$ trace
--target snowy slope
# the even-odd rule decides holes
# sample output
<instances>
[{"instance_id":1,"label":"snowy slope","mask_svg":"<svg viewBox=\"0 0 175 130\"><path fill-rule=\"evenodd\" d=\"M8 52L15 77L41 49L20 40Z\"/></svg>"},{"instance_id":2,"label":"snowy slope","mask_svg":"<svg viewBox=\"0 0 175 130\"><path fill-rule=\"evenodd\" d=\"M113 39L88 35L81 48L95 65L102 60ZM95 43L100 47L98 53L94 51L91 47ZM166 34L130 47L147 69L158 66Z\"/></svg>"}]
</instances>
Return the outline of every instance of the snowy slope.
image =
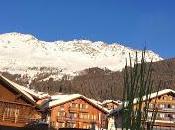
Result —
<instances>
[{"instance_id":1,"label":"snowy slope","mask_svg":"<svg viewBox=\"0 0 175 130\"><path fill-rule=\"evenodd\" d=\"M125 66L126 58L128 58L128 54L131 53L131 57L135 58L135 52L138 51L139 53L139 60L141 56L141 51L132 49L115 43L109 45L105 43L100 41L96 42L85 40L62 41L49 42L41 41L33 36L28 34L12 33L0 34L0 71L5 71L9 72L13 74L20 74L28 77L33 78L42 73L48 73L48 76L53 77L58 79L62 77L62 76L66 74L72 76L78 74L78 72L87 68L96 67L103 68L107 68L113 71L119 71ZM158 55L151 51L147 51L146 56L146 61L151 61L151 59L156 62L163 59Z\"/></svg>"}]
</instances>

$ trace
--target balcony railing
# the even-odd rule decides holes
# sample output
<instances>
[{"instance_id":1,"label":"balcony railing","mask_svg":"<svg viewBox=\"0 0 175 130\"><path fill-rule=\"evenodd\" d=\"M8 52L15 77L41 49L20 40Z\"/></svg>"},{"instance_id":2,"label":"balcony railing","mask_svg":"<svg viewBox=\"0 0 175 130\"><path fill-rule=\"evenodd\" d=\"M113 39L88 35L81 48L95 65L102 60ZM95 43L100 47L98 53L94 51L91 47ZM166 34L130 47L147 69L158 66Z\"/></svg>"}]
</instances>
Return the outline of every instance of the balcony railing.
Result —
<instances>
[{"instance_id":1,"label":"balcony railing","mask_svg":"<svg viewBox=\"0 0 175 130\"><path fill-rule=\"evenodd\" d=\"M87 112L89 111L85 108L80 108L70 107L69 110L71 112L79 112L77 111L82 112Z\"/></svg>"},{"instance_id":2,"label":"balcony railing","mask_svg":"<svg viewBox=\"0 0 175 130\"><path fill-rule=\"evenodd\" d=\"M175 113L175 108L159 108L157 109L158 111L159 112L172 113ZM153 109L148 109L149 111L153 111Z\"/></svg>"},{"instance_id":3,"label":"balcony railing","mask_svg":"<svg viewBox=\"0 0 175 130\"><path fill-rule=\"evenodd\" d=\"M85 108L80 108L79 111L82 112L87 112L89 111Z\"/></svg>"},{"instance_id":4,"label":"balcony railing","mask_svg":"<svg viewBox=\"0 0 175 130\"><path fill-rule=\"evenodd\" d=\"M175 108L164 108L160 109L160 110L168 112L175 112Z\"/></svg>"},{"instance_id":5,"label":"balcony railing","mask_svg":"<svg viewBox=\"0 0 175 130\"><path fill-rule=\"evenodd\" d=\"M1 124L9 124L9 126L11 125L15 125L16 123L16 126L23 126L32 122L38 120L38 118L36 119L32 117L29 113L33 111L33 108L31 106L24 104L12 102L2 101L0 101L0 120Z\"/></svg>"},{"instance_id":6,"label":"balcony railing","mask_svg":"<svg viewBox=\"0 0 175 130\"><path fill-rule=\"evenodd\" d=\"M72 107L70 107L69 110L70 112L74 112L78 111L78 108Z\"/></svg>"},{"instance_id":7,"label":"balcony railing","mask_svg":"<svg viewBox=\"0 0 175 130\"><path fill-rule=\"evenodd\" d=\"M95 122L98 120L88 119L76 117L62 116L57 116L57 120L60 121L74 121L87 122Z\"/></svg>"},{"instance_id":8,"label":"balcony railing","mask_svg":"<svg viewBox=\"0 0 175 130\"><path fill-rule=\"evenodd\" d=\"M2 116L1 114L0 118L0 122L3 124L4 123L8 123L9 125L12 124L16 124L22 126L24 126L33 122L39 121L39 119L35 119L22 117L16 117L12 116L14 117L10 116L12 117Z\"/></svg>"}]
</instances>

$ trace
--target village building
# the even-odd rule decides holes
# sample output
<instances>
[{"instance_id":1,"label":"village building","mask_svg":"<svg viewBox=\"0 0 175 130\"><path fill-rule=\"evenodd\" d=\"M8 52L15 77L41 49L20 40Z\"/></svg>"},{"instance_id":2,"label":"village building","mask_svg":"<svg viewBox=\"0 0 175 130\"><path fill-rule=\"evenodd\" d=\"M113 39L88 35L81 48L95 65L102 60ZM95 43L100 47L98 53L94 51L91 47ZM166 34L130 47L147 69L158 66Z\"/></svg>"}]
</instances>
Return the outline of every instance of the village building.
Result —
<instances>
[{"instance_id":1,"label":"village building","mask_svg":"<svg viewBox=\"0 0 175 130\"><path fill-rule=\"evenodd\" d=\"M156 110L156 116L154 124L154 127L161 128L167 128L175 127L175 91L171 89L165 89L154 93L151 93L149 96L149 98L146 98L146 96L143 96L142 110L145 106L145 102L148 102L147 99L149 99L148 118L147 122L149 122L153 117L154 110ZM110 119L112 125L108 126L111 127L111 130L114 130L119 127L120 129L121 127L121 120L122 115L120 111L121 111L122 108L117 108L110 112L108 119ZM136 106L138 100L136 97L133 102Z\"/></svg>"},{"instance_id":2,"label":"village building","mask_svg":"<svg viewBox=\"0 0 175 130\"><path fill-rule=\"evenodd\" d=\"M104 107L98 104L100 104L101 103L97 103L97 101L90 99L82 95L78 94L72 94L68 95L59 95L51 96L50 99L46 100L44 104L43 102L42 109L45 111L46 115L47 121L50 122L50 126L57 129L60 128L77 128L82 129L97 128L95 129L106 128L107 126L107 115L109 111Z\"/></svg>"},{"instance_id":3,"label":"village building","mask_svg":"<svg viewBox=\"0 0 175 130\"><path fill-rule=\"evenodd\" d=\"M45 94L41 93L38 94L33 91L28 89L13 82L4 77L5 76L0 75L0 126L8 126L19 127L23 127L34 121L41 119L42 116L40 112L39 113L39 109L36 104L36 101L46 96Z\"/></svg>"},{"instance_id":4,"label":"village building","mask_svg":"<svg viewBox=\"0 0 175 130\"><path fill-rule=\"evenodd\" d=\"M154 111L153 113L153 109L156 108L157 113L156 114L155 124L153 125L160 127L175 127L175 91L171 89L165 89L158 92L158 93L156 92L151 94L150 96L150 100L151 100L149 104L148 120L152 118ZM143 108L144 106L144 102L142 106Z\"/></svg>"},{"instance_id":5,"label":"village building","mask_svg":"<svg viewBox=\"0 0 175 130\"><path fill-rule=\"evenodd\" d=\"M120 100L114 101L116 100L104 100L101 104L102 106L108 108L106 109L110 110L118 108L121 104L122 106L122 102Z\"/></svg>"}]
</instances>

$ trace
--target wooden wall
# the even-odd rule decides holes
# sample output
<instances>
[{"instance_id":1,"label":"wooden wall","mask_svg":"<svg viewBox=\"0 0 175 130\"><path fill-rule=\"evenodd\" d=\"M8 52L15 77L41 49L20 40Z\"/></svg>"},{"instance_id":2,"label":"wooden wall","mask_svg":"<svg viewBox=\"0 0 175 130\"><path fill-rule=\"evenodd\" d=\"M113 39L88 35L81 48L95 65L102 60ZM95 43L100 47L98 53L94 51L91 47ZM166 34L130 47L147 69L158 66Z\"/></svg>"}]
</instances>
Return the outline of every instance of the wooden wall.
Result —
<instances>
[{"instance_id":1,"label":"wooden wall","mask_svg":"<svg viewBox=\"0 0 175 130\"><path fill-rule=\"evenodd\" d=\"M0 81L0 125L5 126L9 126L22 127L26 125L34 120L42 118L41 117L41 113L37 111L36 107L35 109L35 104L30 103L25 97L23 97L21 93L17 92L5 83L2 81Z\"/></svg>"},{"instance_id":2,"label":"wooden wall","mask_svg":"<svg viewBox=\"0 0 175 130\"><path fill-rule=\"evenodd\" d=\"M120 105L113 102L108 102L110 103L106 103L102 105L108 109L108 110L115 109Z\"/></svg>"},{"instance_id":3,"label":"wooden wall","mask_svg":"<svg viewBox=\"0 0 175 130\"><path fill-rule=\"evenodd\" d=\"M100 128L104 128L106 124L106 117L105 113L100 110L91 104L86 101L87 100L81 99L80 98L75 100L74 100L61 105L56 106L51 109L51 125L56 128L60 128L64 127L71 128L89 128L97 126Z\"/></svg>"}]
</instances>

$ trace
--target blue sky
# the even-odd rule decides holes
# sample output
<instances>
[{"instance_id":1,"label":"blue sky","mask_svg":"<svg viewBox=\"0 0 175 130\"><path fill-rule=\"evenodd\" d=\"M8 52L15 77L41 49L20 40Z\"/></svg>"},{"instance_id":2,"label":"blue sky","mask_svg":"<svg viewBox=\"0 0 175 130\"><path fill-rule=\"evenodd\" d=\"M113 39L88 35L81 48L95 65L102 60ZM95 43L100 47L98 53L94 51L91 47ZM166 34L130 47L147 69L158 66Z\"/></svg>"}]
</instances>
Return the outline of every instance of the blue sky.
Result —
<instances>
[{"instance_id":1,"label":"blue sky","mask_svg":"<svg viewBox=\"0 0 175 130\"><path fill-rule=\"evenodd\" d=\"M14 32L29 33L35 36L39 39L48 41L61 40L83 39L87 39L95 41L100 40L108 43L119 42L126 46L141 49L145 46L150 49L160 54L161 57L168 58L175 57L175 0L0 0L0 33Z\"/></svg>"}]
</instances>

